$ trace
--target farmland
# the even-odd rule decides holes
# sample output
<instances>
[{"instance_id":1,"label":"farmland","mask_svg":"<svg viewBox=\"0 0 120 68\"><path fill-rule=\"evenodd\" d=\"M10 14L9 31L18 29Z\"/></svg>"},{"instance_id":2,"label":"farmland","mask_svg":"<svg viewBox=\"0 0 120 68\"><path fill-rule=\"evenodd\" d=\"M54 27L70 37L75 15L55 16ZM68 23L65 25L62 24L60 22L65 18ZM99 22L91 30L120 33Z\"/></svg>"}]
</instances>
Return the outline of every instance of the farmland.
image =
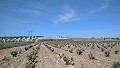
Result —
<instances>
[{"instance_id":1,"label":"farmland","mask_svg":"<svg viewBox=\"0 0 120 68\"><path fill-rule=\"evenodd\" d=\"M0 0L0 68L120 68L120 0Z\"/></svg>"},{"instance_id":2,"label":"farmland","mask_svg":"<svg viewBox=\"0 0 120 68\"><path fill-rule=\"evenodd\" d=\"M109 39L111 40L97 39L93 39L85 38L87 39L77 38L67 38L67 39L62 38L60 39L39 39L36 41L29 43L31 42L19 42L12 44L14 43L13 42L3 43L0 44L1 47L5 45L5 46L9 46L8 44L12 45L16 45L14 46L13 46L6 48L1 48L0 53L0 68L120 68L120 42L119 40L115 40ZM19 43L19 45L17 44L18 43Z\"/></svg>"}]
</instances>

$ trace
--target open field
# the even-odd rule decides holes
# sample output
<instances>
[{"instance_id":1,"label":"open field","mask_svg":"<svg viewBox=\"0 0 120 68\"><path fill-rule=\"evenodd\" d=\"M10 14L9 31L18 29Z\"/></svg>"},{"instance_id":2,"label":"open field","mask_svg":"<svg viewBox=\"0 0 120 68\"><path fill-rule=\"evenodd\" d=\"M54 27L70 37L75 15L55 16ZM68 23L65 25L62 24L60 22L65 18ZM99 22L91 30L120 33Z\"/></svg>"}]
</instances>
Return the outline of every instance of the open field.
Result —
<instances>
[{"instance_id":1,"label":"open field","mask_svg":"<svg viewBox=\"0 0 120 68\"><path fill-rule=\"evenodd\" d=\"M75 38L73 39L49 40L43 40L45 41L40 40L37 42L27 44L24 46L14 47L5 49L1 49L0 52L0 68L120 68L120 41L118 40L112 40L94 39L75 39ZM16 50L17 54L16 55L12 54L13 52L14 54ZM2 44L1 46L3 46Z\"/></svg>"},{"instance_id":2,"label":"open field","mask_svg":"<svg viewBox=\"0 0 120 68\"><path fill-rule=\"evenodd\" d=\"M31 43L33 42L20 42L14 43L14 42L2 43L0 41L0 50L3 49L15 47L26 45Z\"/></svg>"},{"instance_id":3,"label":"open field","mask_svg":"<svg viewBox=\"0 0 120 68\"><path fill-rule=\"evenodd\" d=\"M0 68L120 68L120 0L0 0Z\"/></svg>"}]
</instances>

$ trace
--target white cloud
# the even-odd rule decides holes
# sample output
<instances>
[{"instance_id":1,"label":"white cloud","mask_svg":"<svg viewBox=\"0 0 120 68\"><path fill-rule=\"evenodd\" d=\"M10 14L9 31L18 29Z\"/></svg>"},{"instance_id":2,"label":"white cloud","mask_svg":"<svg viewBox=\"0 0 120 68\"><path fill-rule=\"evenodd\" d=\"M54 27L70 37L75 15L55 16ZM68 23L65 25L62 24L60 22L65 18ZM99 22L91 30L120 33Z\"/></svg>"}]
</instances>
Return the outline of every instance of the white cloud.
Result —
<instances>
[{"instance_id":1,"label":"white cloud","mask_svg":"<svg viewBox=\"0 0 120 68\"><path fill-rule=\"evenodd\" d=\"M108 7L108 5L103 5L105 6L102 6L96 9L89 12L89 14L91 14L102 10Z\"/></svg>"},{"instance_id":2,"label":"white cloud","mask_svg":"<svg viewBox=\"0 0 120 68\"><path fill-rule=\"evenodd\" d=\"M74 18L76 17L76 14L74 10L69 8L66 8L64 13L58 16L58 18L54 20L55 23L59 23L64 22L74 21L78 19Z\"/></svg>"},{"instance_id":3,"label":"white cloud","mask_svg":"<svg viewBox=\"0 0 120 68\"><path fill-rule=\"evenodd\" d=\"M109 7L109 3L113 0L103 0L103 3L100 5L103 5L99 7L94 10L90 11L89 14L91 14L102 10L108 7ZM96 1L98 0L94 0Z\"/></svg>"},{"instance_id":4,"label":"white cloud","mask_svg":"<svg viewBox=\"0 0 120 68\"><path fill-rule=\"evenodd\" d=\"M19 8L17 11L19 12L32 14L39 15L41 14L41 12L36 10L28 9Z\"/></svg>"}]
</instances>

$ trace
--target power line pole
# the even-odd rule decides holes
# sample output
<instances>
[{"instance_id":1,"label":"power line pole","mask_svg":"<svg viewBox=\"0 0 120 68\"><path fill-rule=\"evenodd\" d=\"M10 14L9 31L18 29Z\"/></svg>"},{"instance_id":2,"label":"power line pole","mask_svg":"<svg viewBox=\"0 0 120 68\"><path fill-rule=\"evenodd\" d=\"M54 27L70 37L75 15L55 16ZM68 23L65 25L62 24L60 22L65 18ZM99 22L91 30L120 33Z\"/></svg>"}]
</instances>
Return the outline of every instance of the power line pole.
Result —
<instances>
[{"instance_id":1,"label":"power line pole","mask_svg":"<svg viewBox=\"0 0 120 68\"><path fill-rule=\"evenodd\" d=\"M32 29L31 31L31 40L32 38Z\"/></svg>"},{"instance_id":2,"label":"power line pole","mask_svg":"<svg viewBox=\"0 0 120 68\"><path fill-rule=\"evenodd\" d=\"M33 37L32 36L32 30L28 30L30 40L32 41Z\"/></svg>"}]
</instances>

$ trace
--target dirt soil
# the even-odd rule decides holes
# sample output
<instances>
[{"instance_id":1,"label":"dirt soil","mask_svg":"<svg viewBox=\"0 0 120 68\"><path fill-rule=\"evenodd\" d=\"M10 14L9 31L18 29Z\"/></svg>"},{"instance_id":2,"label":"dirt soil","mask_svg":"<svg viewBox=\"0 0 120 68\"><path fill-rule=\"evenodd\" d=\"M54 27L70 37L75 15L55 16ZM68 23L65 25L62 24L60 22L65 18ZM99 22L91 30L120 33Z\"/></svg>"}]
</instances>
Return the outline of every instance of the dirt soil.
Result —
<instances>
[{"instance_id":1,"label":"dirt soil","mask_svg":"<svg viewBox=\"0 0 120 68\"><path fill-rule=\"evenodd\" d=\"M114 50L117 49L119 49L119 52L120 50L120 45L116 46L114 46L113 48L109 48L106 50L110 50L110 55L109 57L105 57L104 52L101 52L101 50L95 46L95 49L91 49L91 47L81 46L80 44L80 47L78 46L77 48L73 46L72 47L71 45L69 49L67 45L61 48L57 48L52 46L51 44L50 47L55 49L54 50L52 53L44 44L43 44L42 43L40 47L40 51L39 49L36 60L38 62L35 65L37 66L34 68L81 68L82 64L83 66L83 68L110 68L112 67L112 63L115 61L120 61L120 52L118 54L114 54ZM25 51L25 47L27 46L19 46L21 47L16 47L0 50L0 68L24 68L26 63L27 62L29 61L27 60L26 55L32 51L32 48L28 49L30 50ZM63 55L71 57L75 60L73 62L74 64L72 65L66 65L62 58L60 60L60 58L59 54L65 54ZM17 48L17 50L22 49L22 54L20 54L16 57L12 57L10 53L11 51L16 50ZM94 60L90 60L88 56L88 54L91 52L95 54L95 58L97 59ZM78 48L82 48L85 50L82 54L83 55L79 55L76 53L76 49L80 49ZM73 53L68 52L70 51L68 50L73 49ZM8 60L3 60L4 57L8 58L6 59ZM38 44L36 45L40 45L41 44Z\"/></svg>"},{"instance_id":2,"label":"dirt soil","mask_svg":"<svg viewBox=\"0 0 120 68\"><path fill-rule=\"evenodd\" d=\"M24 46L16 47L6 49L0 50L0 68L24 68L25 65L27 61L26 55L32 51L32 48L26 51L25 52L25 47L28 45ZM10 53L12 51L17 50L20 49L22 50L22 54L20 54L16 57L12 57ZM4 59L4 61L2 60L5 56L8 60L5 61ZM33 43L32 45L34 45Z\"/></svg>"},{"instance_id":3,"label":"dirt soil","mask_svg":"<svg viewBox=\"0 0 120 68\"><path fill-rule=\"evenodd\" d=\"M48 50L44 45L41 45L40 50L38 54L38 56L37 60L40 61L36 64L36 68L65 68L67 66L64 65L63 61L60 60L59 57L58 57L53 53Z\"/></svg>"}]
</instances>

